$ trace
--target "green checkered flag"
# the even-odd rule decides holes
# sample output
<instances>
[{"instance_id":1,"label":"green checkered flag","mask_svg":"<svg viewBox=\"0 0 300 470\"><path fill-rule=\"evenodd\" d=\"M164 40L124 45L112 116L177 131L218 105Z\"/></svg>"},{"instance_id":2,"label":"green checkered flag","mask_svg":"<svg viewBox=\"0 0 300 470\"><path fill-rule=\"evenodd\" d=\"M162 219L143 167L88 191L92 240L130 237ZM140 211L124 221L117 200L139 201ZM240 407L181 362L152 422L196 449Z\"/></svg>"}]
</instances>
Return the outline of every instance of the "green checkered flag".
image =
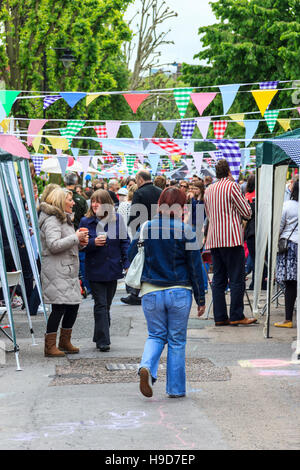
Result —
<instances>
[{"instance_id":1,"label":"green checkered flag","mask_svg":"<svg viewBox=\"0 0 300 470\"><path fill-rule=\"evenodd\" d=\"M59 130L62 136L66 137L69 143L69 148L71 147L71 143L73 139L74 136L79 133L82 128L85 124L86 121L74 121L72 120L67 122L67 127Z\"/></svg>"},{"instance_id":2,"label":"green checkered flag","mask_svg":"<svg viewBox=\"0 0 300 470\"><path fill-rule=\"evenodd\" d=\"M128 170L128 174L131 175L133 174L133 169L136 158L136 156L127 155L125 156L127 168Z\"/></svg>"},{"instance_id":3,"label":"green checkered flag","mask_svg":"<svg viewBox=\"0 0 300 470\"><path fill-rule=\"evenodd\" d=\"M190 100L190 96L193 90L193 88L186 88L184 89L175 89L173 93L174 93L174 96L181 118L184 118Z\"/></svg>"},{"instance_id":4,"label":"green checkered flag","mask_svg":"<svg viewBox=\"0 0 300 470\"><path fill-rule=\"evenodd\" d=\"M264 116L265 120L266 119L268 127L271 133L272 132L273 132L278 116L279 112L279 110L266 110Z\"/></svg>"}]
</instances>

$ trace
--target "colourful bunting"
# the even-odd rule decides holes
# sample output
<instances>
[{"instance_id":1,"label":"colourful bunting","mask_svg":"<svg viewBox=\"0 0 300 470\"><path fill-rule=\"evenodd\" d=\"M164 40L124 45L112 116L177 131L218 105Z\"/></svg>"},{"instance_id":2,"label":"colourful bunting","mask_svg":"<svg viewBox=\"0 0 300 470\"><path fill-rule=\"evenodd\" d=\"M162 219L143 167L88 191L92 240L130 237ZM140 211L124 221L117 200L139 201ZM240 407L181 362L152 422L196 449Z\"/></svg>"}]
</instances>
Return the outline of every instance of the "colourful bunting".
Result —
<instances>
[{"instance_id":1,"label":"colourful bunting","mask_svg":"<svg viewBox=\"0 0 300 470\"><path fill-rule=\"evenodd\" d=\"M278 119L278 122L281 126L286 132L291 129L291 120L289 119Z\"/></svg>"},{"instance_id":2,"label":"colourful bunting","mask_svg":"<svg viewBox=\"0 0 300 470\"><path fill-rule=\"evenodd\" d=\"M107 134L108 138L112 138L110 139L116 138L122 121L106 121L106 126Z\"/></svg>"},{"instance_id":3,"label":"colourful bunting","mask_svg":"<svg viewBox=\"0 0 300 470\"><path fill-rule=\"evenodd\" d=\"M278 90L270 89L263 90L265 89L261 90L254 90L251 92L253 96L262 115L263 117L266 110L270 104L275 95L277 94Z\"/></svg>"},{"instance_id":4,"label":"colourful bunting","mask_svg":"<svg viewBox=\"0 0 300 470\"><path fill-rule=\"evenodd\" d=\"M141 130L141 123L139 122L132 122L134 123L129 123L128 125L131 131L134 138L136 139L140 138Z\"/></svg>"},{"instance_id":5,"label":"colourful bunting","mask_svg":"<svg viewBox=\"0 0 300 470\"><path fill-rule=\"evenodd\" d=\"M32 144L33 147L36 153L37 153L40 146L43 133L43 130L40 130L35 138L33 139Z\"/></svg>"},{"instance_id":6,"label":"colourful bunting","mask_svg":"<svg viewBox=\"0 0 300 470\"><path fill-rule=\"evenodd\" d=\"M97 98L100 96L100 93L95 93L91 94L87 94L86 99L86 106L87 106Z\"/></svg>"},{"instance_id":7,"label":"colourful bunting","mask_svg":"<svg viewBox=\"0 0 300 470\"><path fill-rule=\"evenodd\" d=\"M66 176L65 175L68 164L68 157L66 156L61 156L56 160L58 160L61 171L62 177Z\"/></svg>"},{"instance_id":8,"label":"colourful bunting","mask_svg":"<svg viewBox=\"0 0 300 470\"><path fill-rule=\"evenodd\" d=\"M131 94L123 94L124 97L128 104L131 108L134 113L136 113L139 107L145 99L149 96L151 95L147 94L137 93L133 93Z\"/></svg>"},{"instance_id":9,"label":"colourful bunting","mask_svg":"<svg viewBox=\"0 0 300 470\"><path fill-rule=\"evenodd\" d=\"M250 143L254 135L257 130L259 124L259 120L245 120L244 122L246 130L245 139L245 144L247 147Z\"/></svg>"},{"instance_id":10,"label":"colourful bunting","mask_svg":"<svg viewBox=\"0 0 300 470\"><path fill-rule=\"evenodd\" d=\"M164 122L162 121L161 123L165 129L169 136L170 137L172 138L173 136L176 125L176 122Z\"/></svg>"},{"instance_id":11,"label":"colourful bunting","mask_svg":"<svg viewBox=\"0 0 300 470\"><path fill-rule=\"evenodd\" d=\"M9 129L9 127L11 120L9 119L4 119L0 122L0 126L2 127L4 133L7 133ZM1 103L0 105L1 107Z\"/></svg>"},{"instance_id":12,"label":"colourful bunting","mask_svg":"<svg viewBox=\"0 0 300 470\"><path fill-rule=\"evenodd\" d=\"M1 102L0 103L0 124L3 125L1 124L6 117L6 112Z\"/></svg>"},{"instance_id":13,"label":"colourful bunting","mask_svg":"<svg viewBox=\"0 0 300 470\"><path fill-rule=\"evenodd\" d=\"M189 139L191 138L195 128L196 122L195 120L184 120L186 121L181 121L181 127L182 137L185 139Z\"/></svg>"},{"instance_id":14,"label":"colourful bunting","mask_svg":"<svg viewBox=\"0 0 300 470\"><path fill-rule=\"evenodd\" d=\"M278 85L278 81L269 81L265 82L261 82L259 85L261 90L262 89L276 89Z\"/></svg>"},{"instance_id":15,"label":"colourful bunting","mask_svg":"<svg viewBox=\"0 0 300 470\"><path fill-rule=\"evenodd\" d=\"M128 169L128 173L130 176L133 172L133 168L135 161L136 157L131 155L127 155L125 156L127 168Z\"/></svg>"},{"instance_id":16,"label":"colourful bunting","mask_svg":"<svg viewBox=\"0 0 300 470\"><path fill-rule=\"evenodd\" d=\"M231 85L227 85L219 86L219 88L221 92L223 103L223 114L226 115L232 104L241 85L237 84L233 84Z\"/></svg>"},{"instance_id":17,"label":"colourful bunting","mask_svg":"<svg viewBox=\"0 0 300 470\"><path fill-rule=\"evenodd\" d=\"M213 122L214 134L217 140L218 139L222 139L225 133L227 126L227 121L215 121Z\"/></svg>"},{"instance_id":18,"label":"colourful bunting","mask_svg":"<svg viewBox=\"0 0 300 470\"><path fill-rule=\"evenodd\" d=\"M72 109L78 102L79 101L86 96L86 93L72 92L61 92L60 95L67 103Z\"/></svg>"},{"instance_id":19,"label":"colourful bunting","mask_svg":"<svg viewBox=\"0 0 300 470\"><path fill-rule=\"evenodd\" d=\"M46 136L46 137L50 142L52 146L54 149L58 149L67 150L69 147L69 143L67 139L63 137L53 136Z\"/></svg>"},{"instance_id":20,"label":"colourful bunting","mask_svg":"<svg viewBox=\"0 0 300 470\"><path fill-rule=\"evenodd\" d=\"M203 152L194 152L193 155L194 162L195 164L196 170L199 174L201 171L201 170L203 159Z\"/></svg>"},{"instance_id":21,"label":"colourful bunting","mask_svg":"<svg viewBox=\"0 0 300 470\"><path fill-rule=\"evenodd\" d=\"M74 136L81 130L85 123L85 121L84 121L71 120L67 122L67 127L60 130L61 135L67 139L69 144L69 147L71 147L71 143L73 139Z\"/></svg>"},{"instance_id":22,"label":"colourful bunting","mask_svg":"<svg viewBox=\"0 0 300 470\"><path fill-rule=\"evenodd\" d=\"M49 95L51 96L46 96L44 99L43 109L45 110L47 108L55 102L60 99L61 99L61 96L59 95Z\"/></svg>"},{"instance_id":23,"label":"colourful bunting","mask_svg":"<svg viewBox=\"0 0 300 470\"><path fill-rule=\"evenodd\" d=\"M174 89L173 93L178 109L181 118L184 118L190 99L191 94L193 90L192 88L187 88L183 89Z\"/></svg>"},{"instance_id":24,"label":"colourful bunting","mask_svg":"<svg viewBox=\"0 0 300 470\"><path fill-rule=\"evenodd\" d=\"M31 155L31 159L34 165L36 175L39 176L41 171L41 167L43 163L44 159L44 156L40 155Z\"/></svg>"},{"instance_id":25,"label":"colourful bunting","mask_svg":"<svg viewBox=\"0 0 300 470\"><path fill-rule=\"evenodd\" d=\"M155 139L151 139L151 142L157 145L168 153L172 154L176 153L177 154L184 155L186 154L177 144L170 140L164 139L157 139L153 138Z\"/></svg>"},{"instance_id":26,"label":"colourful bunting","mask_svg":"<svg viewBox=\"0 0 300 470\"><path fill-rule=\"evenodd\" d=\"M30 121L27 132L28 135L27 140L27 144L28 146L32 145L32 143L35 137L43 127L48 120L44 119L34 119Z\"/></svg>"},{"instance_id":27,"label":"colourful bunting","mask_svg":"<svg viewBox=\"0 0 300 470\"><path fill-rule=\"evenodd\" d=\"M238 181L240 168L241 157L241 153L239 145L235 140L228 140L217 141L213 141L217 147L223 154L229 165L231 173L235 180Z\"/></svg>"},{"instance_id":28,"label":"colourful bunting","mask_svg":"<svg viewBox=\"0 0 300 470\"><path fill-rule=\"evenodd\" d=\"M108 137L107 132L106 126L105 125L101 125L99 126L95 126L94 129L96 133L99 138L106 138Z\"/></svg>"},{"instance_id":29,"label":"colourful bunting","mask_svg":"<svg viewBox=\"0 0 300 470\"><path fill-rule=\"evenodd\" d=\"M267 122L268 127L271 133L272 133L276 124L276 120L277 120L279 114L279 110L266 110L264 115L265 119Z\"/></svg>"},{"instance_id":30,"label":"colourful bunting","mask_svg":"<svg viewBox=\"0 0 300 470\"><path fill-rule=\"evenodd\" d=\"M152 169L152 174L156 174L157 172L158 165L160 161L160 155L158 154L149 154L148 158Z\"/></svg>"},{"instance_id":31,"label":"colourful bunting","mask_svg":"<svg viewBox=\"0 0 300 470\"><path fill-rule=\"evenodd\" d=\"M158 124L158 122L154 121L150 121L148 122L141 122L141 138L149 138L153 137L156 131Z\"/></svg>"},{"instance_id":32,"label":"colourful bunting","mask_svg":"<svg viewBox=\"0 0 300 470\"><path fill-rule=\"evenodd\" d=\"M201 117L204 111L213 100L215 97L217 93L213 92L209 93L192 93L191 96L192 100L198 111L200 115Z\"/></svg>"},{"instance_id":33,"label":"colourful bunting","mask_svg":"<svg viewBox=\"0 0 300 470\"><path fill-rule=\"evenodd\" d=\"M210 117L198 117L195 119L198 127L202 135L203 139L206 139L210 123L211 119Z\"/></svg>"},{"instance_id":34,"label":"colourful bunting","mask_svg":"<svg viewBox=\"0 0 300 470\"><path fill-rule=\"evenodd\" d=\"M5 135L0 135L0 149L4 150L11 154L11 155L23 158L29 159L30 155L27 149L26 148L16 136L3 134Z\"/></svg>"},{"instance_id":35,"label":"colourful bunting","mask_svg":"<svg viewBox=\"0 0 300 470\"><path fill-rule=\"evenodd\" d=\"M15 100L20 93L20 91L10 90L0 90L0 102L2 105L6 113L6 116L8 116L11 110L13 104Z\"/></svg>"},{"instance_id":36,"label":"colourful bunting","mask_svg":"<svg viewBox=\"0 0 300 470\"><path fill-rule=\"evenodd\" d=\"M245 116L245 114L232 114L228 116L234 121L236 121L237 124L243 127L245 127L245 125L243 121Z\"/></svg>"}]
</instances>

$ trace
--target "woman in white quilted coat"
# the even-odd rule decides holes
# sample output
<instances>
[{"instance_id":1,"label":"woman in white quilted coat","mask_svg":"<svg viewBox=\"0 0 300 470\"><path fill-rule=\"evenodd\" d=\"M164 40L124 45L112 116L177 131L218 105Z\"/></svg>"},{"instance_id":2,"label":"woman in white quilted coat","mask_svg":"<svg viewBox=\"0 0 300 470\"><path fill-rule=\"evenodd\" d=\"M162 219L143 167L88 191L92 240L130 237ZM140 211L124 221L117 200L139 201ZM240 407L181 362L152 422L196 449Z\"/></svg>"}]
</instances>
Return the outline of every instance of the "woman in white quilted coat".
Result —
<instances>
[{"instance_id":1,"label":"woman in white quilted coat","mask_svg":"<svg viewBox=\"0 0 300 470\"><path fill-rule=\"evenodd\" d=\"M52 305L52 310L47 323L47 331L45 337L45 356L50 357L63 356L67 353L78 353L79 349L74 347L70 342L73 326L76 320L81 298L81 293L78 275L79 271L79 263L78 250L79 246L86 246L88 242L88 232L75 231L71 220L72 210L74 204L72 192L62 188L58 188L53 190L40 206L39 224L42 249L41 272L41 278L44 302ZM56 338L59 325L62 319L62 323L58 348L56 346Z\"/></svg>"}]
</instances>

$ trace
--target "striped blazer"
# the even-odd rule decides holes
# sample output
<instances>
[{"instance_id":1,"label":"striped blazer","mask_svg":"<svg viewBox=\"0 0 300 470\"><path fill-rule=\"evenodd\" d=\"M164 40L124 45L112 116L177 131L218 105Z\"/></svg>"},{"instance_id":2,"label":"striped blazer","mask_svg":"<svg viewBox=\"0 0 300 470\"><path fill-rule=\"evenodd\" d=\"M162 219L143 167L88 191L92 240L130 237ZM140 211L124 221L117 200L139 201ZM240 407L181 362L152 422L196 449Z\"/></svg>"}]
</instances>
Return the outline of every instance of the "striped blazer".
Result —
<instances>
[{"instance_id":1,"label":"striped blazer","mask_svg":"<svg viewBox=\"0 0 300 470\"><path fill-rule=\"evenodd\" d=\"M233 247L243 245L243 230L241 224L241 218L250 219L251 215L251 209L249 204L243 195L238 184L227 178L222 178L217 182L212 184L206 189L204 197L205 209L209 222L207 237L205 245L206 249L226 247Z\"/></svg>"}]
</instances>

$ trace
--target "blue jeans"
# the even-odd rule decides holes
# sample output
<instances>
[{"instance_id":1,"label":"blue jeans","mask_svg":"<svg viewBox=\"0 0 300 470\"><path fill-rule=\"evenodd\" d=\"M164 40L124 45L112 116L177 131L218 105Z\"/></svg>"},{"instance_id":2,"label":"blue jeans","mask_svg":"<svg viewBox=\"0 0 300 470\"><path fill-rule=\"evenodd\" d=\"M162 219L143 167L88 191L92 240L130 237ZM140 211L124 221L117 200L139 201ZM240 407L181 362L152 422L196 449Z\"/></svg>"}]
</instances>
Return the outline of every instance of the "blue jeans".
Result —
<instances>
[{"instance_id":1,"label":"blue jeans","mask_svg":"<svg viewBox=\"0 0 300 470\"><path fill-rule=\"evenodd\" d=\"M184 288L171 288L163 291L157 291L147 294L142 297L142 305L148 328L148 337L146 341L140 367L147 367L150 371L153 379L157 380L157 374L160 358L164 348L165 344L168 344L167 367L166 393L173 395L185 395L186 391L185 362L185 353L188 319L192 303L192 291Z\"/></svg>"}]
</instances>

